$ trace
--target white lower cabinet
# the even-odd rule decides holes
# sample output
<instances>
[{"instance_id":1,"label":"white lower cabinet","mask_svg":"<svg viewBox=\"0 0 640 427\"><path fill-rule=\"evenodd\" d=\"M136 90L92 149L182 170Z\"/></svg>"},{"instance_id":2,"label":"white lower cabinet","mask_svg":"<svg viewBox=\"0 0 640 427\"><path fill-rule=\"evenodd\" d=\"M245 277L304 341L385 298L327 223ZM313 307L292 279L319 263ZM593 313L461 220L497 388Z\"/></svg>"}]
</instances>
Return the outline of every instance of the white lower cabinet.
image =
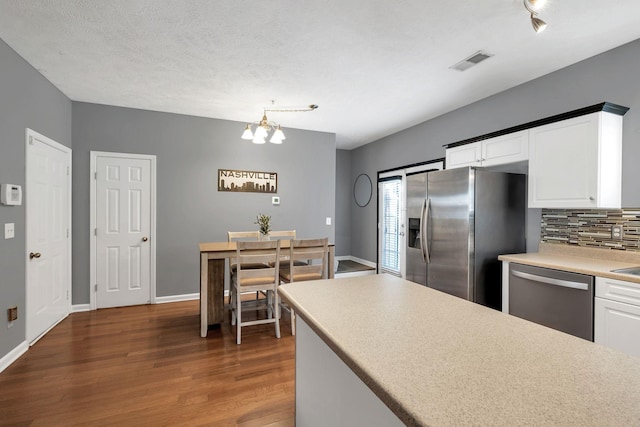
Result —
<instances>
[{"instance_id":1,"label":"white lower cabinet","mask_svg":"<svg viewBox=\"0 0 640 427\"><path fill-rule=\"evenodd\" d=\"M632 282L596 277L596 293L594 309L594 341L605 346L636 356L640 357L640 284Z\"/></svg>"}]
</instances>

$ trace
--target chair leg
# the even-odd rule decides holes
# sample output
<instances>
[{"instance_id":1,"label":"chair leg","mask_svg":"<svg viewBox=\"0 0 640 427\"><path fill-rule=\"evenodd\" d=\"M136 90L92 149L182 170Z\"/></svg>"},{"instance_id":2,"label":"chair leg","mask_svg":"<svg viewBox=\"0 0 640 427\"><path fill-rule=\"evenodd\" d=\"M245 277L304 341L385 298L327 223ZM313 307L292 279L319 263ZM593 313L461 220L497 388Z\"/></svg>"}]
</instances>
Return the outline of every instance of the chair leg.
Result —
<instances>
[{"instance_id":1,"label":"chair leg","mask_svg":"<svg viewBox=\"0 0 640 427\"><path fill-rule=\"evenodd\" d=\"M274 297L272 298L273 302L276 306L273 309L275 317L275 326L276 338L280 338L281 337L279 320L280 320L278 305L278 300L279 298L277 294L277 291L274 291Z\"/></svg>"},{"instance_id":2,"label":"chair leg","mask_svg":"<svg viewBox=\"0 0 640 427\"><path fill-rule=\"evenodd\" d=\"M231 308L231 313L232 315L231 324L234 325L236 324L236 291L235 286L231 285L230 294L231 304L230 302Z\"/></svg>"},{"instance_id":3,"label":"chair leg","mask_svg":"<svg viewBox=\"0 0 640 427\"><path fill-rule=\"evenodd\" d=\"M241 297L239 291L236 296L237 304L237 312L236 316L237 318L236 330L237 334L237 345L241 345L241 328L242 322L241 318L242 316L241 301Z\"/></svg>"},{"instance_id":4,"label":"chair leg","mask_svg":"<svg viewBox=\"0 0 640 427\"><path fill-rule=\"evenodd\" d=\"M276 307L278 319L282 318L281 317L281 307L282 301L280 296L278 295L277 301L276 303Z\"/></svg>"}]
</instances>

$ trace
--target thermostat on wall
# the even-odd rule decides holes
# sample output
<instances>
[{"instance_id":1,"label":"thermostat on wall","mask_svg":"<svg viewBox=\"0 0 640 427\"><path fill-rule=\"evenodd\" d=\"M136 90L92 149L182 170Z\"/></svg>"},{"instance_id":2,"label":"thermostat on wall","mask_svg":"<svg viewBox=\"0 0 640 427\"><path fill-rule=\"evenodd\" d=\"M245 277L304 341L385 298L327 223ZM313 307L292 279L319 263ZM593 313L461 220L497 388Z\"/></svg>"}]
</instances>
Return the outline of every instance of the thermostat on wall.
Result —
<instances>
[{"instance_id":1,"label":"thermostat on wall","mask_svg":"<svg viewBox=\"0 0 640 427\"><path fill-rule=\"evenodd\" d=\"M22 205L22 190L20 185L6 184L0 184L0 202L4 205Z\"/></svg>"},{"instance_id":2,"label":"thermostat on wall","mask_svg":"<svg viewBox=\"0 0 640 427\"><path fill-rule=\"evenodd\" d=\"M280 203L280 197L276 196L273 196L272 199L272 204L275 205L279 205Z\"/></svg>"}]
</instances>

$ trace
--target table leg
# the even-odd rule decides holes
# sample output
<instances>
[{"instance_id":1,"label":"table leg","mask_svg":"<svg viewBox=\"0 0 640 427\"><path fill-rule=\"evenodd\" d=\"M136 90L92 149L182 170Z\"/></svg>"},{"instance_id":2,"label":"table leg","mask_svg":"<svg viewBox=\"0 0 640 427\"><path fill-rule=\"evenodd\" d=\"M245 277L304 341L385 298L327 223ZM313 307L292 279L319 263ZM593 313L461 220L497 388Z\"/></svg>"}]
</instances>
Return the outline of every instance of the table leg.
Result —
<instances>
[{"instance_id":1,"label":"table leg","mask_svg":"<svg viewBox=\"0 0 640 427\"><path fill-rule=\"evenodd\" d=\"M328 262L328 278L333 280L334 276L335 269L334 262L334 247L330 245L329 249Z\"/></svg>"},{"instance_id":2,"label":"table leg","mask_svg":"<svg viewBox=\"0 0 640 427\"><path fill-rule=\"evenodd\" d=\"M209 275L208 282L208 326L213 325L218 325L222 323L224 319L224 283L225 263L225 259L210 259L208 263L208 271Z\"/></svg>"},{"instance_id":3,"label":"table leg","mask_svg":"<svg viewBox=\"0 0 640 427\"><path fill-rule=\"evenodd\" d=\"M200 271L201 275L200 282L200 333L201 337L206 337L208 328L208 257L206 253L201 253Z\"/></svg>"}]
</instances>

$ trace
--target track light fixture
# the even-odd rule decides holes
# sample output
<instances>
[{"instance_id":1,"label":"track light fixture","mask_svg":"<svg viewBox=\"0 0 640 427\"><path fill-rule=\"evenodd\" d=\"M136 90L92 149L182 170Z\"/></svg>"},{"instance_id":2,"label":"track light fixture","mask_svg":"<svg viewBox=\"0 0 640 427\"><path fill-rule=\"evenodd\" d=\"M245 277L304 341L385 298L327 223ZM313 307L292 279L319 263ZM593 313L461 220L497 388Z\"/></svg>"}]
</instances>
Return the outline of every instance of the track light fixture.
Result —
<instances>
[{"instance_id":1,"label":"track light fixture","mask_svg":"<svg viewBox=\"0 0 640 427\"><path fill-rule=\"evenodd\" d=\"M547 26L546 22L536 16L540 10L544 7L546 0L523 0L523 4L526 9L530 14L531 21L533 28L536 33L539 33L545 30Z\"/></svg>"},{"instance_id":2,"label":"track light fixture","mask_svg":"<svg viewBox=\"0 0 640 427\"><path fill-rule=\"evenodd\" d=\"M273 133L269 141L274 144L281 144L284 139L286 139L280 125L272 121L269 121L266 114L268 112L303 112L312 111L318 108L314 103L305 107L281 107L265 108L263 111L263 115L262 120L247 124L241 137L242 139L251 140L255 144L264 144L269 134L273 129ZM252 131L252 124L258 125L253 133Z\"/></svg>"}]
</instances>

